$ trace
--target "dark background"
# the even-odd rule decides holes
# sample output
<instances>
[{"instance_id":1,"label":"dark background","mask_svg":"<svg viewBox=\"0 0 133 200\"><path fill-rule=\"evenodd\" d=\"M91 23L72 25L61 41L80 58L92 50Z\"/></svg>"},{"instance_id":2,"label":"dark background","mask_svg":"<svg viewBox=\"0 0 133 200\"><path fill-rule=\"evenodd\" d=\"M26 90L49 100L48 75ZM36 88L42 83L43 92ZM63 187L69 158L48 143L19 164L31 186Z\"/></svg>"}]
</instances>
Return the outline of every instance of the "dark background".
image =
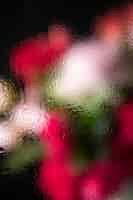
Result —
<instances>
[{"instance_id":1,"label":"dark background","mask_svg":"<svg viewBox=\"0 0 133 200\"><path fill-rule=\"evenodd\" d=\"M10 48L15 47L16 42L20 41L30 36L33 36L39 32L43 32L47 31L48 25L56 22L63 23L72 29L75 34L82 36L92 32L92 25L94 21L96 16L102 15L109 9L114 7L118 7L127 3L127 1L122 1L116 0L112 1L108 0L99 0L85 1L81 0L68 2L70 1L46 0L25 0L21 1L3 0L0 6L0 75L8 76L10 73L8 63L8 59ZM34 184L34 171L38 165L32 166L24 172L16 176L0 176L0 194L0 198L6 199L8 198L16 200L23 199L28 200L42 199L42 196L39 195L35 189Z\"/></svg>"}]
</instances>

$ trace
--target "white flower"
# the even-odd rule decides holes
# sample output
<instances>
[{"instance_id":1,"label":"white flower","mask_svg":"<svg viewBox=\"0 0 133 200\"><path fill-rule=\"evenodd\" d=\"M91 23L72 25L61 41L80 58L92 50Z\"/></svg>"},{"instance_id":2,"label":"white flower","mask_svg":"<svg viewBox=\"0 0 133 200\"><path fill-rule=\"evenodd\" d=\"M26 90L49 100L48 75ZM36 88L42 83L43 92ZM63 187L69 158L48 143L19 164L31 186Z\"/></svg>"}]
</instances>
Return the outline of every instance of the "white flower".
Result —
<instances>
[{"instance_id":1,"label":"white flower","mask_svg":"<svg viewBox=\"0 0 133 200\"><path fill-rule=\"evenodd\" d=\"M59 98L72 101L75 100L79 99L86 96L95 96L102 95L100 96L107 95L106 91L111 88L111 80L109 80L109 74L106 73L110 70L111 66L112 68L112 63L115 62L116 58L118 54L118 48L114 45L109 44L107 45L98 41L83 41L85 42L80 42L73 45L73 46L64 56L60 65L59 71L52 85L53 89L52 91L55 96Z\"/></svg>"}]
</instances>

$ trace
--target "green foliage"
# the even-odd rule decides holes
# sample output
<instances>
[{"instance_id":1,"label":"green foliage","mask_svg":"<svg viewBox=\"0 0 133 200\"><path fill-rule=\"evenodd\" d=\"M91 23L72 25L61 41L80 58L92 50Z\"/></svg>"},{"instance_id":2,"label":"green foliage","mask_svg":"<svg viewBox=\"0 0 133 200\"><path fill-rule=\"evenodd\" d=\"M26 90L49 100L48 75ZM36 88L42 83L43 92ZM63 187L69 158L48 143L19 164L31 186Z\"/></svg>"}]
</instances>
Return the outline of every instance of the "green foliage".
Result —
<instances>
[{"instance_id":1,"label":"green foliage","mask_svg":"<svg viewBox=\"0 0 133 200\"><path fill-rule=\"evenodd\" d=\"M75 160L83 165L85 165L90 161L88 160L93 160L100 156L104 156L107 151L105 143L106 138L109 136L112 119L111 118L111 113L109 108L104 107L96 111L95 113L81 112L73 111L69 112L70 116L69 117L70 121L73 131L75 142L73 154Z\"/></svg>"},{"instance_id":2,"label":"green foliage","mask_svg":"<svg viewBox=\"0 0 133 200\"><path fill-rule=\"evenodd\" d=\"M18 173L25 169L38 160L40 160L42 156L42 149L39 143L40 142L38 142L34 140L27 140L22 144L17 146L14 151L10 152L8 156L5 160L3 165L5 173Z\"/></svg>"}]
</instances>

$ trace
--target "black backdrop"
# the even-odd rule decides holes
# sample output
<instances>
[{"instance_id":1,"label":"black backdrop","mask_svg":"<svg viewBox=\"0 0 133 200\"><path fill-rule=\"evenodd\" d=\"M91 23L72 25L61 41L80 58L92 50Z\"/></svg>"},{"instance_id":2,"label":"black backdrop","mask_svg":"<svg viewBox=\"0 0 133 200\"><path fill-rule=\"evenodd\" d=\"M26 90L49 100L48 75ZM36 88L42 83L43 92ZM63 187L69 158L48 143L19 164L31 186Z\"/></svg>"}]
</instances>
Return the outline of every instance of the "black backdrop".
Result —
<instances>
[{"instance_id":1,"label":"black backdrop","mask_svg":"<svg viewBox=\"0 0 133 200\"><path fill-rule=\"evenodd\" d=\"M88 6L86 1L75 1L68 2L70 1L46 0L41 0L43 1L35 0L12 1L4 0L0 3L0 75L9 75L8 57L10 48L14 46L18 41L22 40L27 37L34 35L39 32L47 31L48 25L56 22L60 22L64 23L68 26L73 29L73 31L82 36L89 32L91 33L91 26L96 15L101 15L107 10L112 7L117 7L128 1L120 1L112 0L114 1L106 0L97 0L88 1ZM25 172L20 174L17 176L0 176L0 198L6 199L10 198L11 199L17 200L21 199L25 200L43 199L35 190L34 183L34 171L37 165L29 167Z\"/></svg>"}]
</instances>

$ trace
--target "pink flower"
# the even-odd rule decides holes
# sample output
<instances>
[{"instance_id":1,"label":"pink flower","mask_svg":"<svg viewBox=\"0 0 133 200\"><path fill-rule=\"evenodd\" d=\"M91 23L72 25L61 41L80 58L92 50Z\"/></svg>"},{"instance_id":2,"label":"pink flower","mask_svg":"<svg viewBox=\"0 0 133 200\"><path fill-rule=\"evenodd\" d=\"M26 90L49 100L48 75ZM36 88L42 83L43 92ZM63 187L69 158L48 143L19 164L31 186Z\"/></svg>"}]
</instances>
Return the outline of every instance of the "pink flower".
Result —
<instances>
[{"instance_id":1,"label":"pink flower","mask_svg":"<svg viewBox=\"0 0 133 200\"><path fill-rule=\"evenodd\" d=\"M33 38L25 41L11 51L10 62L10 63L12 70L16 75L16 76L29 83L29 82L33 81L37 74L43 72L49 68L49 65L55 62L70 44L70 38L68 33L64 27L63 29L60 25L59 28L54 28L48 33L48 37L47 38L45 34L40 35L40 37Z\"/></svg>"}]
</instances>

